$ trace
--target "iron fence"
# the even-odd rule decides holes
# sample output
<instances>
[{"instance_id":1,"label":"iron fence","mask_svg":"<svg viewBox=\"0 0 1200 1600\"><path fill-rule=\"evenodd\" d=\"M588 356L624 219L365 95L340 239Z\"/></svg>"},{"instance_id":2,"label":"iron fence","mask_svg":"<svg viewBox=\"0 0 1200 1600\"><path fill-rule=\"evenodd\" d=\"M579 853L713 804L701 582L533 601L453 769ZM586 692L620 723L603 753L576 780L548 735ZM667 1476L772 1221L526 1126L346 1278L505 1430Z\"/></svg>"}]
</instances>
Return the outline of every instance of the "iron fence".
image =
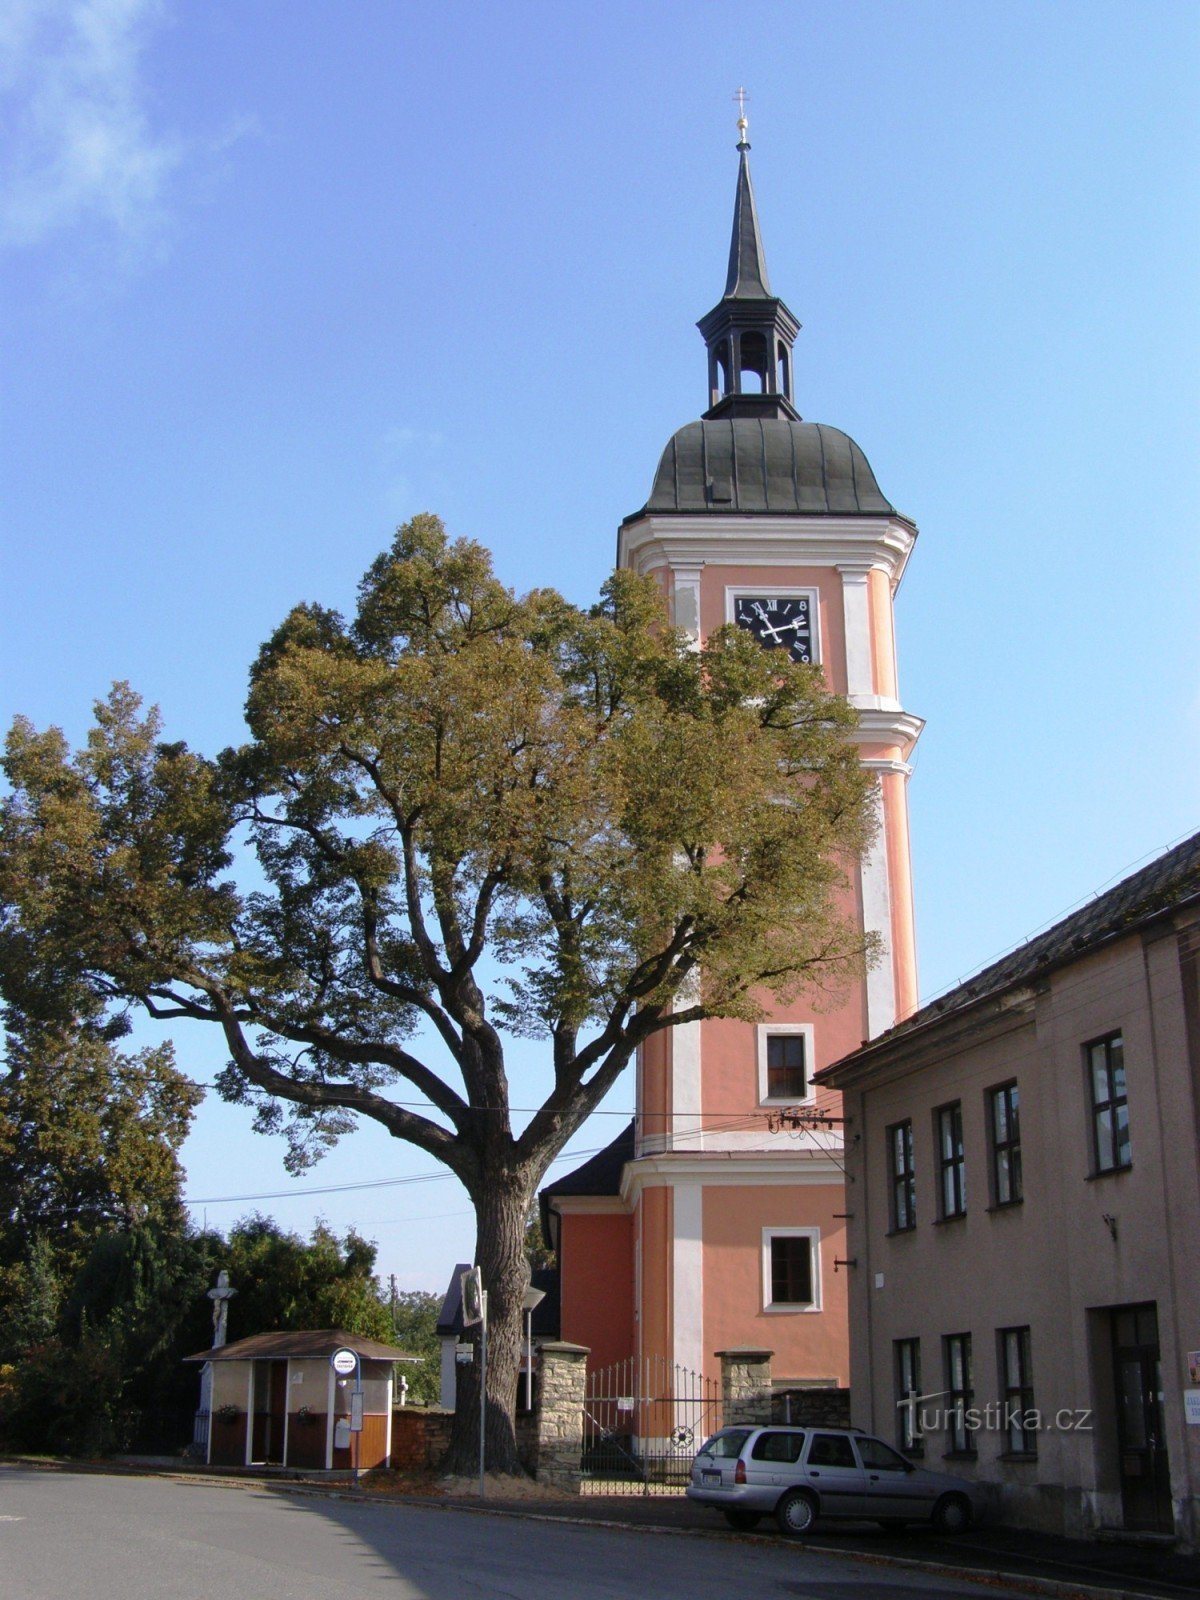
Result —
<instances>
[{"instance_id":1,"label":"iron fence","mask_svg":"<svg viewBox=\"0 0 1200 1600\"><path fill-rule=\"evenodd\" d=\"M721 1383L658 1356L629 1360L589 1373L585 1402L581 1492L588 1494L682 1495L689 1480L692 1461L702 1442L722 1425Z\"/></svg>"}]
</instances>

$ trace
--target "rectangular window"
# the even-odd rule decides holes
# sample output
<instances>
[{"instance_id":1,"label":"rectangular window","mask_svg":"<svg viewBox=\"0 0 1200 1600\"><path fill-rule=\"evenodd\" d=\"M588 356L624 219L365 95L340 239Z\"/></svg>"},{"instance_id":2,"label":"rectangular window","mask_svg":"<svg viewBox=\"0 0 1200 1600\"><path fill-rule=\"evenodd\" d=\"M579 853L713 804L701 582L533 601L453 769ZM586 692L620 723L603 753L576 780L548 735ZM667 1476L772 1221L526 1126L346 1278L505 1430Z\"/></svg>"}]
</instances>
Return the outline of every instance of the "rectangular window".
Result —
<instances>
[{"instance_id":1,"label":"rectangular window","mask_svg":"<svg viewBox=\"0 0 1200 1600\"><path fill-rule=\"evenodd\" d=\"M763 1301L765 1310L779 1312L820 1310L820 1270L819 1230L811 1227L763 1228L762 1241Z\"/></svg>"},{"instance_id":2,"label":"rectangular window","mask_svg":"<svg viewBox=\"0 0 1200 1600\"><path fill-rule=\"evenodd\" d=\"M1094 1171L1101 1173L1125 1169L1132 1164L1122 1035L1117 1033L1086 1046L1092 1114Z\"/></svg>"},{"instance_id":3,"label":"rectangular window","mask_svg":"<svg viewBox=\"0 0 1200 1600\"><path fill-rule=\"evenodd\" d=\"M1003 1400L1003 1423L1008 1453L1036 1454L1036 1420L1032 1415L1034 1408L1030 1332L1028 1327L998 1329L1000 1372Z\"/></svg>"},{"instance_id":4,"label":"rectangular window","mask_svg":"<svg viewBox=\"0 0 1200 1600\"><path fill-rule=\"evenodd\" d=\"M812 1103L816 1095L811 1077L814 1069L813 1026L808 1023L776 1023L759 1025L757 1032L757 1069L759 1102L763 1104L785 1104Z\"/></svg>"},{"instance_id":5,"label":"rectangular window","mask_svg":"<svg viewBox=\"0 0 1200 1600\"><path fill-rule=\"evenodd\" d=\"M773 1034L767 1040L767 1080L768 1098L799 1101L805 1098L807 1091L805 1049L804 1035L785 1035Z\"/></svg>"},{"instance_id":6,"label":"rectangular window","mask_svg":"<svg viewBox=\"0 0 1200 1600\"><path fill-rule=\"evenodd\" d=\"M920 1340L914 1338L894 1341L894 1364L897 1418L897 1441L901 1450L908 1454L921 1454L923 1450L920 1433L919 1404L920 1390Z\"/></svg>"},{"instance_id":7,"label":"rectangular window","mask_svg":"<svg viewBox=\"0 0 1200 1600\"><path fill-rule=\"evenodd\" d=\"M974 1434L967 1415L973 1404L971 1336L968 1332L943 1337L949 1449L951 1453L975 1454Z\"/></svg>"},{"instance_id":8,"label":"rectangular window","mask_svg":"<svg viewBox=\"0 0 1200 1600\"><path fill-rule=\"evenodd\" d=\"M961 1102L955 1102L936 1111L936 1128L939 1157L939 1202L941 1219L948 1219L964 1215L966 1211L965 1164Z\"/></svg>"},{"instance_id":9,"label":"rectangular window","mask_svg":"<svg viewBox=\"0 0 1200 1600\"><path fill-rule=\"evenodd\" d=\"M991 1146L993 1204L998 1207L1019 1203L1023 1197L1018 1085L1014 1082L989 1091L989 1126Z\"/></svg>"},{"instance_id":10,"label":"rectangular window","mask_svg":"<svg viewBox=\"0 0 1200 1600\"><path fill-rule=\"evenodd\" d=\"M913 1153L913 1133L911 1119L892 1126L887 1129L891 1217L892 1231L908 1231L916 1226L915 1201L915 1179Z\"/></svg>"}]
</instances>

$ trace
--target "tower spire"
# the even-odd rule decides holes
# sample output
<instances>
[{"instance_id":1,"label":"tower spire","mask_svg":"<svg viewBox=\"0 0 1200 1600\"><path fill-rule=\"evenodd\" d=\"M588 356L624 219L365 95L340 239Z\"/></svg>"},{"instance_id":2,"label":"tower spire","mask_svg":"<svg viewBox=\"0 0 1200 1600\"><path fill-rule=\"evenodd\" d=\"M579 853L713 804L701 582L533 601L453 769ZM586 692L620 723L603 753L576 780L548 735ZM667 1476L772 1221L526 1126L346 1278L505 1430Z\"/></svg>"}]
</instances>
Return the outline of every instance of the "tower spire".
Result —
<instances>
[{"instance_id":1,"label":"tower spire","mask_svg":"<svg viewBox=\"0 0 1200 1600\"><path fill-rule=\"evenodd\" d=\"M736 90L739 164L727 278L722 300L697 324L708 346L710 403L706 416L749 415L798 419L792 397L792 347L800 325L785 304L771 293L750 173L746 90Z\"/></svg>"},{"instance_id":2,"label":"tower spire","mask_svg":"<svg viewBox=\"0 0 1200 1600\"><path fill-rule=\"evenodd\" d=\"M749 167L748 120L745 113L746 91L739 87L734 96L739 105L738 132L739 168L725 298L770 298L771 294Z\"/></svg>"}]
</instances>

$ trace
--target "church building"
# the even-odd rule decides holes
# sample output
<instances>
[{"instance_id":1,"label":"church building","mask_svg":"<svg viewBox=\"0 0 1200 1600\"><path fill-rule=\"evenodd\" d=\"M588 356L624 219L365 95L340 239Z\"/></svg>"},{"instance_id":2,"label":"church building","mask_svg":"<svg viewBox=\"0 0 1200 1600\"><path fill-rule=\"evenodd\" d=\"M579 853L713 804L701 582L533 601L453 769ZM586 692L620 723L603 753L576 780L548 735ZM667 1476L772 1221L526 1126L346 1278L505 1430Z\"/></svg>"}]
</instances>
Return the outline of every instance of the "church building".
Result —
<instances>
[{"instance_id":1,"label":"church building","mask_svg":"<svg viewBox=\"0 0 1200 1600\"><path fill-rule=\"evenodd\" d=\"M776 1384L846 1386L848 1377L846 1201L840 1095L815 1083L815 1074L914 1011L918 996L906 791L909 761L923 723L903 708L898 685L892 604L916 536L916 526L887 501L860 446L838 428L802 420L796 406L793 348L800 323L770 288L752 185L743 117L728 275L723 296L698 324L707 352L707 409L666 442L646 505L622 521L617 561L662 583L675 624L701 642L717 627L735 622L767 647L822 666L829 685L857 708L861 760L876 777L881 820L874 845L859 863L847 913L878 939L881 959L831 1005L800 1001L757 1024L713 1018L663 1031L644 1046L637 1061L635 1121L607 1149L542 1192L543 1216L560 1258L562 1339L588 1346L593 1371L621 1361L656 1358L715 1379L721 1350L750 1346L772 1350Z\"/></svg>"}]
</instances>

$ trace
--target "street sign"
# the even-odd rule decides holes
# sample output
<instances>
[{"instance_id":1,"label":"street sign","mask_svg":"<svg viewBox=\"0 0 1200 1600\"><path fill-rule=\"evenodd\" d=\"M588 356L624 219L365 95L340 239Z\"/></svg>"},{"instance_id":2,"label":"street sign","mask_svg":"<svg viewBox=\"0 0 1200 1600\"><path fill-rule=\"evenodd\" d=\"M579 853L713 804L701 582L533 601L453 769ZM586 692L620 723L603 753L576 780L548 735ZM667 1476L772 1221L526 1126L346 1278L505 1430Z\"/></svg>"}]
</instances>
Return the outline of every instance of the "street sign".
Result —
<instances>
[{"instance_id":1,"label":"street sign","mask_svg":"<svg viewBox=\"0 0 1200 1600\"><path fill-rule=\"evenodd\" d=\"M350 1397L351 1403L350 1426L352 1432L361 1432L363 1428L363 1394L361 1390L354 1390Z\"/></svg>"},{"instance_id":2,"label":"street sign","mask_svg":"<svg viewBox=\"0 0 1200 1600\"><path fill-rule=\"evenodd\" d=\"M330 1360L334 1371L340 1376L348 1376L356 1371L357 1363L357 1357L355 1352L349 1348L343 1347L334 1352Z\"/></svg>"}]
</instances>

